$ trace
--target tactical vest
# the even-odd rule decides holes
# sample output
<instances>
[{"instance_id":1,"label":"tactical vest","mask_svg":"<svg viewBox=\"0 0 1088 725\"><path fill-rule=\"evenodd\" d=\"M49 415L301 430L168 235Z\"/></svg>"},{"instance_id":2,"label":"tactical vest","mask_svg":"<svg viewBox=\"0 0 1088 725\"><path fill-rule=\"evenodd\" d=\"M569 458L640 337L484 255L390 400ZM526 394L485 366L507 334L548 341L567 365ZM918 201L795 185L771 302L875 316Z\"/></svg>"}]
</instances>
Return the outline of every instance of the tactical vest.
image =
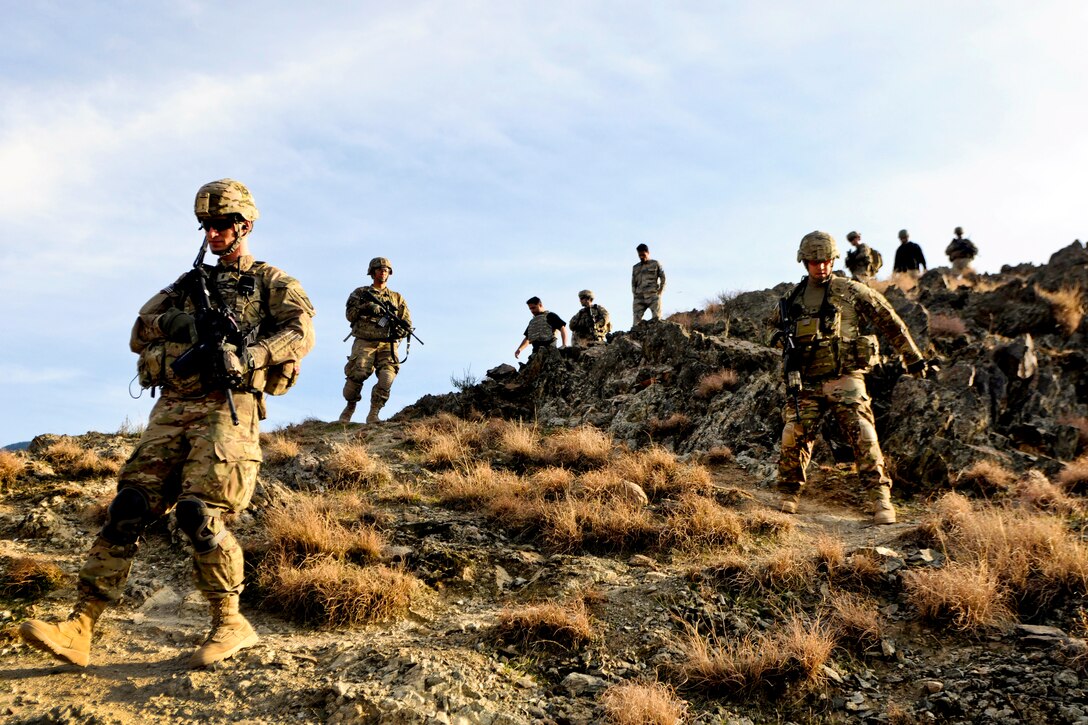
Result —
<instances>
[{"instance_id":1,"label":"tactical vest","mask_svg":"<svg viewBox=\"0 0 1088 725\"><path fill-rule=\"evenodd\" d=\"M534 315L526 329L526 336L531 343L535 346L543 344L554 344L555 338L555 332L548 320L548 311L544 311L539 314Z\"/></svg>"},{"instance_id":2,"label":"tactical vest","mask_svg":"<svg viewBox=\"0 0 1088 725\"><path fill-rule=\"evenodd\" d=\"M367 301L349 299L348 306L349 316L354 302L358 304L359 312L351 322L351 333L355 338L372 341L386 341L398 339L396 328L387 322L383 327L380 323L384 315L375 315L366 311ZM388 304L399 313L403 314L405 306L403 297L398 293L387 288L379 290L372 287L367 287L370 293Z\"/></svg>"},{"instance_id":3,"label":"tactical vest","mask_svg":"<svg viewBox=\"0 0 1088 725\"><path fill-rule=\"evenodd\" d=\"M829 379L849 373L869 371L879 360L879 344L874 335L857 335L857 319L852 323L853 330L844 330L843 316L839 306L848 306L852 312L854 303L852 286L858 283L834 276L826 286L820 304L814 307L806 307L802 302L808 279L798 285L787 298L787 307L790 311L791 327L800 358L800 371L803 378L809 380Z\"/></svg>"}]
</instances>

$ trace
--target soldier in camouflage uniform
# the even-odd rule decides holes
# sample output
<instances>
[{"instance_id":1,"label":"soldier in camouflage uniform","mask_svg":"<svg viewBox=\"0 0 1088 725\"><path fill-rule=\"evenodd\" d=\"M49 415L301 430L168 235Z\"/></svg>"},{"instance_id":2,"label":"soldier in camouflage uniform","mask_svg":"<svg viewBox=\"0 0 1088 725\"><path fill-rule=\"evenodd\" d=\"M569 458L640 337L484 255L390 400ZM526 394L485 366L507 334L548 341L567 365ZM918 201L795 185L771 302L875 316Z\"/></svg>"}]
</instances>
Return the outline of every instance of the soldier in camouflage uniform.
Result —
<instances>
[{"instance_id":1,"label":"soldier in camouflage uniform","mask_svg":"<svg viewBox=\"0 0 1088 725\"><path fill-rule=\"evenodd\" d=\"M972 273L971 264L978 253L978 248L971 240L963 236L964 232L963 227L955 227L954 232L954 237L946 248L946 254L952 264L953 274L958 278Z\"/></svg>"},{"instance_id":2,"label":"soldier in camouflage uniform","mask_svg":"<svg viewBox=\"0 0 1088 725\"><path fill-rule=\"evenodd\" d=\"M257 635L239 610L239 595L243 588L243 551L223 522L224 515L245 510L254 491L260 461L259 420L265 417L264 393L283 394L296 380L299 360L314 347L313 307L299 283L273 266L253 259L248 250L248 238L259 213L246 186L227 178L205 184L197 193L194 209L210 251L220 259L214 267L206 267L210 296L236 319L246 343L212 346L194 374L183 376L171 366L187 349L210 341L198 338L199 321L192 278L186 275L151 298L141 309L131 334L130 348L139 355L138 369L141 385L162 390L139 443L119 474L118 492L108 508L106 521L79 574L79 600L68 620L55 624L29 619L19 630L26 642L67 662L82 666L88 665L92 628L107 605L119 602L144 529L174 508L178 527L192 542L196 586L211 604L212 631L190 660L192 667L208 665L257 643ZM203 372L213 365L225 371L224 387L205 385ZM233 424L227 389L232 392L238 423Z\"/></svg>"},{"instance_id":3,"label":"soldier in camouflage uniform","mask_svg":"<svg viewBox=\"0 0 1088 725\"><path fill-rule=\"evenodd\" d=\"M880 357L876 336L859 334L867 323L882 333L900 353L909 373L924 376L928 367L907 328L883 296L859 282L832 275L833 262L839 255L835 240L825 232L812 232L802 239L797 257L806 267L808 274L784 299L774 317L780 343L789 335L796 347L786 359L787 385L791 398L785 405L778 478L782 511L795 514L808 465L824 412L831 411L853 447L858 475L870 494L874 524L895 523L896 517L890 498L891 478L887 475L864 377ZM780 314L783 306L787 312L785 322Z\"/></svg>"},{"instance_id":4,"label":"soldier in camouflage uniform","mask_svg":"<svg viewBox=\"0 0 1088 725\"><path fill-rule=\"evenodd\" d=\"M569 327L572 333L572 346L577 347L587 347L605 342L607 334L611 331L611 325L609 312L601 306L594 303L594 296L592 290L583 290L578 293L582 307L570 320Z\"/></svg>"},{"instance_id":5,"label":"soldier in camouflage uniform","mask_svg":"<svg viewBox=\"0 0 1088 725\"><path fill-rule=\"evenodd\" d=\"M638 324L642 320L647 309L651 311L651 319L656 320L661 319L661 296L665 288L665 274L659 262L650 258L649 247L645 243L637 245L636 250L640 261L633 266L631 284L633 296L633 326Z\"/></svg>"},{"instance_id":6,"label":"soldier in camouflage uniform","mask_svg":"<svg viewBox=\"0 0 1088 725\"><path fill-rule=\"evenodd\" d=\"M882 258L880 254L861 241L861 234L856 231L850 231L847 236L847 241L855 247L846 254L845 265L854 279L868 285L874 278L882 265Z\"/></svg>"},{"instance_id":7,"label":"soldier in camouflage uniform","mask_svg":"<svg viewBox=\"0 0 1088 725\"><path fill-rule=\"evenodd\" d=\"M399 341L406 333L392 323L387 313L375 299L385 303L410 329L411 319L409 310L403 296L387 287L387 281L393 272L390 261L382 256L371 260L367 272L373 284L355 289L346 302L346 316L351 326L351 334L355 339L345 370L346 381L343 390L343 395L347 403L339 418L340 423L349 423L362 394L363 384L373 372L377 371L377 382L372 389L370 407L365 423L372 424L379 422L379 413L390 397L392 384L400 368Z\"/></svg>"}]
</instances>

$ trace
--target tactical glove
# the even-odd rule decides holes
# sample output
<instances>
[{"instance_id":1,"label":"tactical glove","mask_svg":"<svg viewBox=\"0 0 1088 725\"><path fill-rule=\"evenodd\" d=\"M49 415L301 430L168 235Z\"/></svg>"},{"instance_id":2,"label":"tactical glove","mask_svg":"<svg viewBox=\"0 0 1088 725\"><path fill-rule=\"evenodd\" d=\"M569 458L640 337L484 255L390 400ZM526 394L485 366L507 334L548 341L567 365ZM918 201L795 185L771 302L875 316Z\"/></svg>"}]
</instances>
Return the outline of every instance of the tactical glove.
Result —
<instances>
[{"instance_id":1,"label":"tactical glove","mask_svg":"<svg viewBox=\"0 0 1088 725\"><path fill-rule=\"evenodd\" d=\"M157 325L169 341L187 343L195 343L197 339L197 334L195 320L193 316L177 308L171 308L157 318Z\"/></svg>"},{"instance_id":2,"label":"tactical glove","mask_svg":"<svg viewBox=\"0 0 1088 725\"><path fill-rule=\"evenodd\" d=\"M238 380L242 379L249 373L266 365L268 354L266 348L259 346L251 346L238 350L234 345L228 344L223 346L224 366L227 375Z\"/></svg>"},{"instance_id":3,"label":"tactical glove","mask_svg":"<svg viewBox=\"0 0 1088 725\"><path fill-rule=\"evenodd\" d=\"M363 310L367 316L375 318L381 317L384 313L383 309L378 303L371 302L364 305Z\"/></svg>"}]
</instances>

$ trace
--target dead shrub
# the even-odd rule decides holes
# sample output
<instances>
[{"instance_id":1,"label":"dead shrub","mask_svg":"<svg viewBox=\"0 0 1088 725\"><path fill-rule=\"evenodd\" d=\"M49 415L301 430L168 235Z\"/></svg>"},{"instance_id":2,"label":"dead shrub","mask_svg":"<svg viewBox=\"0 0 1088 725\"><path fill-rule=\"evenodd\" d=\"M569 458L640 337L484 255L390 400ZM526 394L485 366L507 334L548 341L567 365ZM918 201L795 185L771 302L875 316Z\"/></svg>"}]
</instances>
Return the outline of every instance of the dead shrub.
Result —
<instances>
[{"instance_id":1,"label":"dead shrub","mask_svg":"<svg viewBox=\"0 0 1088 725\"><path fill-rule=\"evenodd\" d=\"M443 502L447 504L470 505L485 503L502 495L523 495L528 492L528 484L515 474L507 471L495 471L487 461L475 463L465 471L454 470L441 473L437 478L438 489Z\"/></svg>"},{"instance_id":2,"label":"dead shrub","mask_svg":"<svg viewBox=\"0 0 1088 725\"><path fill-rule=\"evenodd\" d=\"M644 506L621 499L571 499L547 505L544 509L544 540L551 546L563 551L587 550L613 552L644 549L657 543L660 529Z\"/></svg>"},{"instance_id":3,"label":"dead shrub","mask_svg":"<svg viewBox=\"0 0 1088 725\"><path fill-rule=\"evenodd\" d=\"M665 496L674 496L686 493L709 493L713 487L709 471L700 465L682 463L676 459L675 455L656 445L636 452L624 454L613 460L610 466L620 478L639 484L652 501Z\"/></svg>"},{"instance_id":4,"label":"dead shrub","mask_svg":"<svg viewBox=\"0 0 1088 725\"><path fill-rule=\"evenodd\" d=\"M575 428L561 430L547 437L544 442L544 459L553 465L582 468L601 465L608 461L612 451L613 441L609 434L591 426L579 426Z\"/></svg>"},{"instance_id":5,"label":"dead shrub","mask_svg":"<svg viewBox=\"0 0 1088 725\"><path fill-rule=\"evenodd\" d=\"M1064 515L1078 513L1082 508L1081 502L1072 498L1058 485L1049 481L1040 471L1030 470L1024 478L1017 482L1014 488L1014 492L1020 504L1036 509Z\"/></svg>"},{"instance_id":6,"label":"dead shrub","mask_svg":"<svg viewBox=\"0 0 1088 725\"><path fill-rule=\"evenodd\" d=\"M264 462L270 465L282 465L295 459L301 451L300 443L288 437L281 432L260 435Z\"/></svg>"},{"instance_id":7,"label":"dead shrub","mask_svg":"<svg viewBox=\"0 0 1088 725\"><path fill-rule=\"evenodd\" d=\"M575 475L570 469L559 467L546 467L533 472L528 478L529 487L534 494L551 499L557 498L567 490L575 479Z\"/></svg>"},{"instance_id":8,"label":"dead shrub","mask_svg":"<svg viewBox=\"0 0 1088 725\"><path fill-rule=\"evenodd\" d=\"M975 563L953 562L942 568L910 571L905 573L903 580L910 599L922 617L967 632L978 632L1005 627L1015 619L1006 602L1006 594L997 574L984 561Z\"/></svg>"},{"instance_id":9,"label":"dead shrub","mask_svg":"<svg viewBox=\"0 0 1088 725\"><path fill-rule=\"evenodd\" d=\"M463 442L455 433L436 433L425 442L421 444L423 464L438 468L451 467L461 462L469 459L469 454Z\"/></svg>"},{"instance_id":10,"label":"dead shrub","mask_svg":"<svg viewBox=\"0 0 1088 725\"><path fill-rule=\"evenodd\" d=\"M25 469L25 460L22 456L7 450L0 450L0 487L12 484Z\"/></svg>"},{"instance_id":11,"label":"dead shrub","mask_svg":"<svg viewBox=\"0 0 1088 725\"><path fill-rule=\"evenodd\" d=\"M526 461L541 460L544 456L539 440L540 436L538 427L534 424L528 424L519 421L512 423L507 423L502 429L497 442L499 452L515 460Z\"/></svg>"},{"instance_id":12,"label":"dead shrub","mask_svg":"<svg viewBox=\"0 0 1088 725\"><path fill-rule=\"evenodd\" d=\"M688 710L688 705L676 695L674 688L661 682L623 682L610 687L602 694L601 699L605 715L613 725L676 725L682 722Z\"/></svg>"},{"instance_id":13,"label":"dead shrub","mask_svg":"<svg viewBox=\"0 0 1088 725\"><path fill-rule=\"evenodd\" d=\"M720 465L732 462L734 459L734 454L731 448L727 446L716 446L703 453L701 459L704 465Z\"/></svg>"},{"instance_id":14,"label":"dead shrub","mask_svg":"<svg viewBox=\"0 0 1088 725\"><path fill-rule=\"evenodd\" d=\"M989 460L981 460L972 464L960 472L955 481L955 487L960 490L966 490L981 496L991 498L997 495L1007 493L1012 487L1016 480L1016 476L1013 472L996 462Z\"/></svg>"},{"instance_id":15,"label":"dead shrub","mask_svg":"<svg viewBox=\"0 0 1088 725\"><path fill-rule=\"evenodd\" d=\"M845 546L844 540L825 534L821 534L813 542L814 557L817 567L832 575L843 567L846 561Z\"/></svg>"},{"instance_id":16,"label":"dead shrub","mask_svg":"<svg viewBox=\"0 0 1088 725\"><path fill-rule=\"evenodd\" d=\"M717 546L725 546L737 544L741 540L744 530L742 519L737 513L720 505L712 499L697 495L690 494L682 497L678 505L671 510L665 521L663 535L665 539L682 548L695 549Z\"/></svg>"},{"instance_id":17,"label":"dead shrub","mask_svg":"<svg viewBox=\"0 0 1088 725\"><path fill-rule=\"evenodd\" d=\"M76 479L113 476L119 471L122 462L114 458L104 458L94 451L85 449L71 439L63 439L48 446L42 453L42 457L53 466L55 472L59 475Z\"/></svg>"},{"instance_id":18,"label":"dead shrub","mask_svg":"<svg viewBox=\"0 0 1088 725\"><path fill-rule=\"evenodd\" d=\"M0 589L6 597L29 598L36 598L47 592L55 590L64 582L66 577L63 571L53 562L40 560L32 557L19 557L11 559L5 559L2 572L0 572Z\"/></svg>"},{"instance_id":19,"label":"dead shrub","mask_svg":"<svg viewBox=\"0 0 1088 725\"><path fill-rule=\"evenodd\" d=\"M1088 456L1082 456L1076 460L1066 464L1058 475L1058 481L1067 493L1083 496L1088 494Z\"/></svg>"},{"instance_id":20,"label":"dead shrub","mask_svg":"<svg viewBox=\"0 0 1088 725\"><path fill-rule=\"evenodd\" d=\"M566 650L578 649L593 638L595 631L584 602L581 598L561 603L547 602L505 608L499 615L495 630L496 637L501 641L523 647L557 647Z\"/></svg>"},{"instance_id":21,"label":"dead shrub","mask_svg":"<svg viewBox=\"0 0 1088 725\"><path fill-rule=\"evenodd\" d=\"M298 564L284 557L263 562L258 575L258 584L265 593L266 606L278 612L283 612L300 622L321 627L335 628L356 626L367 622L388 620L406 614L419 585L418 580L402 571L379 565L361 567L355 564L326 557L310 558Z\"/></svg>"},{"instance_id":22,"label":"dead shrub","mask_svg":"<svg viewBox=\"0 0 1088 725\"><path fill-rule=\"evenodd\" d=\"M795 525L795 517L778 511L762 509L745 513L744 524L746 532L755 537L764 537L772 539L778 539L792 531Z\"/></svg>"},{"instance_id":23,"label":"dead shrub","mask_svg":"<svg viewBox=\"0 0 1088 725\"><path fill-rule=\"evenodd\" d=\"M836 644L834 637L820 621L808 621L799 615L792 615L785 623L767 632L757 632L723 644L715 638L702 636L690 630L684 643L685 659L680 666L681 673L689 685L714 693L741 695L759 692L777 696L792 687L805 692L821 683L824 677L822 667L828 660Z\"/></svg>"},{"instance_id":24,"label":"dead shrub","mask_svg":"<svg viewBox=\"0 0 1088 725\"><path fill-rule=\"evenodd\" d=\"M265 518L265 530L272 549L285 555L292 561L299 561L319 555L365 563L379 560L386 543L384 537L372 527L358 522L358 518L348 527L336 519L337 513L343 513L352 509L343 505L342 497L334 498L300 498L285 505L270 509Z\"/></svg>"},{"instance_id":25,"label":"dead shrub","mask_svg":"<svg viewBox=\"0 0 1088 725\"><path fill-rule=\"evenodd\" d=\"M1081 289L1071 286L1064 286L1056 291L1049 291L1035 285L1034 289L1036 294L1049 304L1056 323L1060 331L1067 336L1071 335L1080 327L1084 314L1084 295Z\"/></svg>"},{"instance_id":26,"label":"dead shrub","mask_svg":"<svg viewBox=\"0 0 1088 725\"><path fill-rule=\"evenodd\" d=\"M343 444L338 446L326 457L325 465L330 477L330 487L344 490L373 488L393 482L392 472L384 463L372 457L363 444Z\"/></svg>"},{"instance_id":27,"label":"dead shrub","mask_svg":"<svg viewBox=\"0 0 1088 725\"><path fill-rule=\"evenodd\" d=\"M663 438L673 436L682 436L691 430L692 426L691 418L686 414L679 412L675 412L665 418L655 417L650 419L647 425L647 430L652 437L657 438Z\"/></svg>"},{"instance_id":28,"label":"dead shrub","mask_svg":"<svg viewBox=\"0 0 1088 725\"><path fill-rule=\"evenodd\" d=\"M830 611L830 623L836 630L838 640L850 642L863 652L878 646L883 635L883 628L880 622L877 603L872 599L847 592L835 592L829 598L827 604Z\"/></svg>"},{"instance_id":29,"label":"dead shrub","mask_svg":"<svg viewBox=\"0 0 1088 725\"><path fill-rule=\"evenodd\" d=\"M700 398L710 398L716 395L725 389L732 390L736 387L739 381L739 375L734 369L723 368L716 371L703 375L698 382L696 388L695 395Z\"/></svg>"},{"instance_id":30,"label":"dead shrub","mask_svg":"<svg viewBox=\"0 0 1088 725\"><path fill-rule=\"evenodd\" d=\"M940 313L936 313L929 317L928 325L929 335L934 338L957 338L965 336L967 332L967 327L963 320L957 316Z\"/></svg>"}]
</instances>

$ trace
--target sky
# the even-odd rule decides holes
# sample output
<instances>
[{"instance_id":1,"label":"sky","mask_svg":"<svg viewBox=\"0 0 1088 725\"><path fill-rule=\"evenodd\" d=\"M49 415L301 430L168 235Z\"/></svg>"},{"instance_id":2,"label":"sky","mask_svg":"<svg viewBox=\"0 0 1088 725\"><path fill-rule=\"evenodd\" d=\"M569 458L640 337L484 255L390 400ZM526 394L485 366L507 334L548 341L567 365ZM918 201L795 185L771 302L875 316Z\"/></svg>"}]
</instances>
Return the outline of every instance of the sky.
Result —
<instances>
[{"instance_id":1,"label":"sky","mask_svg":"<svg viewBox=\"0 0 1088 725\"><path fill-rule=\"evenodd\" d=\"M414 342L382 416L513 359L529 316L524 300L535 294L567 320L578 309L577 290L591 287L619 330L631 326L630 268L643 241L666 270L665 314L700 307L723 292L761 289L802 277L794 254L803 234L821 228L841 240L854 228L891 263L898 229L907 228L936 267L957 224L980 246L977 269L996 272L1003 264L1038 263L1085 234L1084 176L1088 163L1087 5L1080 2L642 2L635 0L563 2L266 2L0 0L6 27L0 65L0 446L47 433L109 432L144 423L154 401L138 388L128 337L138 307L191 266L201 241L191 204L204 182L231 176L249 186L261 211L249 244L254 255L298 278L316 307L317 348L303 361L300 381L287 395L270 400L265 430L310 418L334 420L342 407L343 366L350 348L343 302L366 278L368 259L386 255L395 267L389 286L405 295L423 345Z\"/></svg>"}]
</instances>

